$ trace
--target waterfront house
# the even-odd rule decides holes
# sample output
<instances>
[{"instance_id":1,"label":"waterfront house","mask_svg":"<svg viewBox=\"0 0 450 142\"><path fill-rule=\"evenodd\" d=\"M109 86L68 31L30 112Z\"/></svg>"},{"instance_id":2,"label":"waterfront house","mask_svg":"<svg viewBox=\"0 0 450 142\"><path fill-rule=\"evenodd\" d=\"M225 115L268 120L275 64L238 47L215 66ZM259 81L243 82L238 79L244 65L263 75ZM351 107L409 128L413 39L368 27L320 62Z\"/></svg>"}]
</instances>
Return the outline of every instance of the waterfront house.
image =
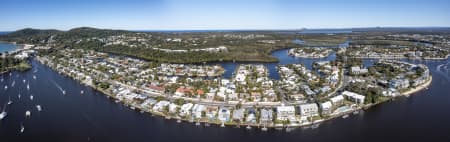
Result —
<instances>
[{"instance_id":1,"label":"waterfront house","mask_svg":"<svg viewBox=\"0 0 450 142\"><path fill-rule=\"evenodd\" d=\"M325 102L320 104L320 107L322 111L322 114L326 114L324 115L329 114L332 112L332 105L331 101L327 101Z\"/></svg>"},{"instance_id":2,"label":"waterfront house","mask_svg":"<svg viewBox=\"0 0 450 142\"><path fill-rule=\"evenodd\" d=\"M271 123L273 119L273 113L272 109L268 108L270 109L264 109L266 108L262 109L261 110L260 114L261 112L260 119L260 123Z\"/></svg>"},{"instance_id":3,"label":"waterfront house","mask_svg":"<svg viewBox=\"0 0 450 142\"><path fill-rule=\"evenodd\" d=\"M315 103L311 103L309 104L303 104L299 106L300 114L303 117L310 117L317 116L319 115L318 108L317 104Z\"/></svg>"},{"instance_id":4,"label":"waterfront house","mask_svg":"<svg viewBox=\"0 0 450 142\"><path fill-rule=\"evenodd\" d=\"M352 92L348 91L345 91L341 94L345 96L350 100L358 104L364 104L365 96Z\"/></svg>"},{"instance_id":5,"label":"waterfront house","mask_svg":"<svg viewBox=\"0 0 450 142\"><path fill-rule=\"evenodd\" d=\"M334 106L339 106L343 104L344 103L344 99L343 95L336 95L338 96L331 97L330 100Z\"/></svg>"},{"instance_id":6,"label":"waterfront house","mask_svg":"<svg viewBox=\"0 0 450 142\"><path fill-rule=\"evenodd\" d=\"M408 79L394 79L390 81L389 84L390 88L401 89L405 89L409 87L410 83Z\"/></svg>"},{"instance_id":7,"label":"waterfront house","mask_svg":"<svg viewBox=\"0 0 450 142\"><path fill-rule=\"evenodd\" d=\"M206 109L207 108L203 105L197 104L195 104L192 109L192 111L194 118L199 119L203 117L202 114Z\"/></svg>"},{"instance_id":8,"label":"waterfront house","mask_svg":"<svg viewBox=\"0 0 450 142\"><path fill-rule=\"evenodd\" d=\"M208 119L212 121L215 120L216 116L218 112L218 107L216 106L207 106L206 109L206 115Z\"/></svg>"},{"instance_id":9,"label":"waterfront house","mask_svg":"<svg viewBox=\"0 0 450 142\"><path fill-rule=\"evenodd\" d=\"M219 109L218 115L218 119L222 122L228 122L230 119L230 115L231 113L229 109L230 108L222 107Z\"/></svg>"},{"instance_id":10,"label":"waterfront house","mask_svg":"<svg viewBox=\"0 0 450 142\"><path fill-rule=\"evenodd\" d=\"M169 113L175 114L176 112L177 114L178 108L179 106L173 103L170 103L169 106Z\"/></svg>"},{"instance_id":11,"label":"waterfront house","mask_svg":"<svg viewBox=\"0 0 450 142\"><path fill-rule=\"evenodd\" d=\"M168 106L170 103L169 101L161 101L157 103L156 103L153 108L153 111L157 111L161 112L165 110L163 109Z\"/></svg>"},{"instance_id":12,"label":"waterfront house","mask_svg":"<svg viewBox=\"0 0 450 142\"><path fill-rule=\"evenodd\" d=\"M185 116L190 115L192 107L193 107L193 104L191 103L186 103L188 104L183 104L180 109L180 116Z\"/></svg>"},{"instance_id":13,"label":"waterfront house","mask_svg":"<svg viewBox=\"0 0 450 142\"><path fill-rule=\"evenodd\" d=\"M277 118L275 119L280 120L288 120L290 116L291 117L295 117L295 107L293 106L279 106L276 108L277 114Z\"/></svg>"},{"instance_id":14,"label":"waterfront house","mask_svg":"<svg viewBox=\"0 0 450 142\"><path fill-rule=\"evenodd\" d=\"M232 117L233 121L242 122L243 118L244 120L244 115L245 109L241 108L239 109L235 109L233 112L233 113Z\"/></svg>"}]
</instances>

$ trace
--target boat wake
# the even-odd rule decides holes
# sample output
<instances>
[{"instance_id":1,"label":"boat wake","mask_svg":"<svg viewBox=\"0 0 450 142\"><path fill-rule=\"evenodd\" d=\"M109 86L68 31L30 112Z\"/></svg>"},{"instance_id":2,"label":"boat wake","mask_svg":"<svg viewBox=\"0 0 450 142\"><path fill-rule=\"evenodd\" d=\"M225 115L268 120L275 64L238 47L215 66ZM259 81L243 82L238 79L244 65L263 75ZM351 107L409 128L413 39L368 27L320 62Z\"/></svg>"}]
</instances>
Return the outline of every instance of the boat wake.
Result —
<instances>
[{"instance_id":1,"label":"boat wake","mask_svg":"<svg viewBox=\"0 0 450 142\"><path fill-rule=\"evenodd\" d=\"M58 84L54 81L52 79L52 83L65 95L65 90Z\"/></svg>"},{"instance_id":2,"label":"boat wake","mask_svg":"<svg viewBox=\"0 0 450 142\"><path fill-rule=\"evenodd\" d=\"M447 63L439 65L436 67L436 71L443 76L446 80L450 82L450 62L447 62Z\"/></svg>"}]
</instances>

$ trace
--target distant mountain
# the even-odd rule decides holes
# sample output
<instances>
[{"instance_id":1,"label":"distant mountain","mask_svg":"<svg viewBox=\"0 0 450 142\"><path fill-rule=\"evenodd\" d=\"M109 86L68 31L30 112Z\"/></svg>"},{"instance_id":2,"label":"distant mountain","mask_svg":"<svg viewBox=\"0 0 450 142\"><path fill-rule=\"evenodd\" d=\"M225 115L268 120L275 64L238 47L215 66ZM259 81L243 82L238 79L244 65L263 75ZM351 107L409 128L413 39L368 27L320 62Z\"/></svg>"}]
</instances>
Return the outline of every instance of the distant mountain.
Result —
<instances>
[{"instance_id":1,"label":"distant mountain","mask_svg":"<svg viewBox=\"0 0 450 142\"><path fill-rule=\"evenodd\" d=\"M77 28L71 29L67 31L62 31L50 29L46 30L42 29L37 29L27 28L8 33L9 34L0 35L0 40L5 41L13 41L19 43L34 43L32 44L40 43L44 43L48 41L51 37L55 37L54 40L66 40L83 38L90 37L102 37L121 34L126 33L132 31L119 30L103 29L99 29L88 27L81 27Z\"/></svg>"},{"instance_id":2,"label":"distant mountain","mask_svg":"<svg viewBox=\"0 0 450 142\"><path fill-rule=\"evenodd\" d=\"M48 35L60 33L63 31L54 30L52 29L48 30L34 29L30 28L26 28L24 29L23 29L13 32L7 34L4 36L14 37L31 36L46 35L46 36Z\"/></svg>"}]
</instances>

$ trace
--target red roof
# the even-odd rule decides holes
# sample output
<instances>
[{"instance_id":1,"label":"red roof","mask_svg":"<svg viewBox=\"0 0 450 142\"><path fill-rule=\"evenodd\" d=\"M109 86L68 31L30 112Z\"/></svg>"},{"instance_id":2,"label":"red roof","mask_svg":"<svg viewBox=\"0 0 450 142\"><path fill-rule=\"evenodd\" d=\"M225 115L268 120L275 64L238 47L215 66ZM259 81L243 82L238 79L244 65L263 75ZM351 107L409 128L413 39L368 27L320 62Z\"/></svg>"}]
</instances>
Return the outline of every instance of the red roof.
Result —
<instances>
[{"instance_id":1,"label":"red roof","mask_svg":"<svg viewBox=\"0 0 450 142\"><path fill-rule=\"evenodd\" d=\"M148 85L148 86L150 89L160 91L164 91L165 89L165 88L153 85Z\"/></svg>"}]
</instances>

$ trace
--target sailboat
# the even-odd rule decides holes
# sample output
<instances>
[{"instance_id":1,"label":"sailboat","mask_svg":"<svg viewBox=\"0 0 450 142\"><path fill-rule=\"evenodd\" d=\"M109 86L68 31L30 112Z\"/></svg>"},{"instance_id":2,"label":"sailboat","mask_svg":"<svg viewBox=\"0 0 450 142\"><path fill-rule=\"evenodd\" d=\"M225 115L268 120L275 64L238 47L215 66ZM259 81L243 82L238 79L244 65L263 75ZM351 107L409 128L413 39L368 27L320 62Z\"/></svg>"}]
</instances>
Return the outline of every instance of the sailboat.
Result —
<instances>
[{"instance_id":1,"label":"sailboat","mask_svg":"<svg viewBox=\"0 0 450 142\"><path fill-rule=\"evenodd\" d=\"M84 90L81 90L80 93L83 94L84 94Z\"/></svg>"},{"instance_id":2,"label":"sailboat","mask_svg":"<svg viewBox=\"0 0 450 142\"><path fill-rule=\"evenodd\" d=\"M21 94L18 94L18 99L20 99L21 98Z\"/></svg>"},{"instance_id":3,"label":"sailboat","mask_svg":"<svg viewBox=\"0 0 450 142\"><path fill-rule=\"evenodd\" d=\"M28 91L30 88L28 83L27 86Z\"/></svg>"},{"instance_id":4,"label":"sailboat","mask_svg":"<svg viewBox=\"0 0 450 142\"><path fill-rule=\"evenodd\" d=\"M11 87L14 87L15 83L15 81L13 81L11 85Z\"/></svg>"},{"instance_id":5,"label":"sailboat","mask_svg":"<svg viewBox=\"0 0 450 142\"><path fill-rule=\"evenodd\" d=\"M33 79L37 80L36 79L36 75L33 75Z\"/></svg>"},{"instance_id":6,"label":"sailboat","mask_svg":"<svg viewBox=\"0 0 450 142\"><path fill-rule=\"evenodd\" d=\"M6 86L5 84L4 89L7 90L8 88L7 84Z\"/></svg>"},{"instance_id":7,"label":"sailboat","mask_svg":"<svg viewBox=\"0 0 450 142\"><path fill-rule=\"evenodd\" d=\"M34 96L32 95L30 95L30 100L33 100Z\"/></svg>"},{"instance_id":8,"label":"sailboat","mask_svg":"<svg viewBox=\"0 0 450 142\"><path fill-rule=\"evenodd\" d=\"M23 79L23 83L27 82L25 81L27 80Z\"/></svg>"}]
</instances>

